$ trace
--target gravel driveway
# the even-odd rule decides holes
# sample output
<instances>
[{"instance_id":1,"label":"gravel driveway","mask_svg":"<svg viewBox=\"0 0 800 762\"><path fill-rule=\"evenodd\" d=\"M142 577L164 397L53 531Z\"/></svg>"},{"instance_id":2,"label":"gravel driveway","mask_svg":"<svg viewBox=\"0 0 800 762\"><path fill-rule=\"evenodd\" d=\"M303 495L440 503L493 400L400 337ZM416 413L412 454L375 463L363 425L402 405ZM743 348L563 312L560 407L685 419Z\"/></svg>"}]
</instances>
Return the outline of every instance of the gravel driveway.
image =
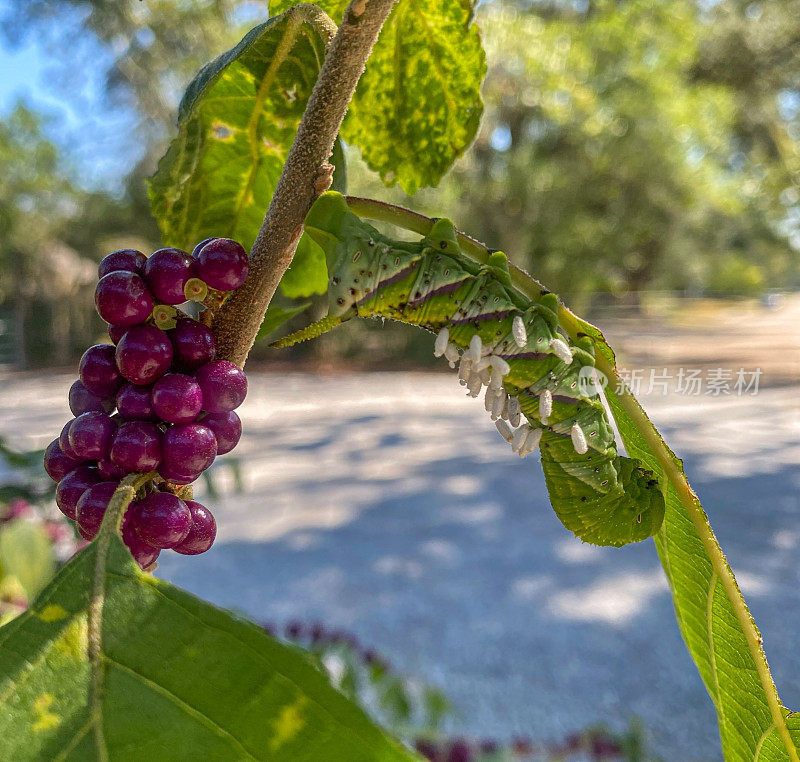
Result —
<instances>
[{"instance_id":1,"label":"gravel driveway","mask_svg":"<svg viewBox=\"0 0 800 762\"><path fill-rule=\"evenodd\" d=\"M668 761L719 760L715 714L677 629L667 588L652 542L616 550L585 546L565 532L549 507L537 457L519 461L500 438L478 401L466 398L452 375L412 373L319 376L254 374L242 415L246 433L237 451L243 467L243 492L232 495L230 472L220 467L217 478L228 494L216 503L220 540L208 554L190 559L165 552L158 574L211 601L267 620L314 619L350 629L387 656L398 670L442 686L460 710L457 726L471 733L505 738L517 733L550 740L599 720L621 725L634 713L642 717L657 751ZM800 708L800 655L795 636L800 626L797 548L800 544L800 405L797 388L784 387L745 397L645 397L643 403L685 462L759 625L780 693L789 707ZM0 432L25 445L43 445L58 432L67 415L66 394L71 377L10 376L0 377Z\"/></svg>"}]
</instances>

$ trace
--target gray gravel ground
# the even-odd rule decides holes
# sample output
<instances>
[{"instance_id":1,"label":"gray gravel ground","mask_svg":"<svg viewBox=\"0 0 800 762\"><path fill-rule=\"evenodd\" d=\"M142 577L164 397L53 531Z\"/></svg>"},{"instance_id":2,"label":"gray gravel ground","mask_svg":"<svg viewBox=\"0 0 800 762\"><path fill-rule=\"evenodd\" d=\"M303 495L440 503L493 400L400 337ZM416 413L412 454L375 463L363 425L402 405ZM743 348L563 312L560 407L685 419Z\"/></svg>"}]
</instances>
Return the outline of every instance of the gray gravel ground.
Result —
<instances>
[{"instance_id":1,"label":"gray gravel ground","mask_svg":"<svg viewBox=\"0 0 800 762\"><path fill-rule=\"evenodd\" d=\"M158 574L205 598L263 620L313 619L350 630L386 655L398 670L442 686L460 710L459 728L502 738L518 733L551 740L598 720L623 725L632 714L642 716L656 750L668 761L719 760L715 713L681 640L662 573L652 542L616 550L585 546L565 532L549 507L537 458L517 459L500 438L478 402L466 398L451 375L400 373L328 376L251 374L251 392L242 410L247 431L237 451L244 471L244 491L221 498L215 506L220 526L219 541L208 554L190 559L164 552ZM800 656L795 635L800 625L797 548L800 543L800 407L797 388L779 388L746 397L646 397L642 401L687 466L760 627L780 694L789 707L800 707ZM66 417L67 377L0 377L0 432L42 446L57 433ZM220 486L231 487L230 472L217 468Z\"/></svg>"}]
</instances>

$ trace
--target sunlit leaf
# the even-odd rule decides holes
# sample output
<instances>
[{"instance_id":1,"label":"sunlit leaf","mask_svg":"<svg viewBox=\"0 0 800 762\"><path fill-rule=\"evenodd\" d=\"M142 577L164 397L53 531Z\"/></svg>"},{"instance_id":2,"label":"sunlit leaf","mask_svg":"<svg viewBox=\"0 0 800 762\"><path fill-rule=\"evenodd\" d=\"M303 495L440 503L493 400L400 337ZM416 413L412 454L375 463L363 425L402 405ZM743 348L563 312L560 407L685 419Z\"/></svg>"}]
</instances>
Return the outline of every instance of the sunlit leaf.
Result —
<instances>
[{"instance_id":1,"label":"sunlit leaf","mask_svg":"<svg viewBox=\"0 0 800 762\"><path fill-rule=\"evenodd\" d=\"M692 494L691 500L699 525L695 523L675 485L668 477L646 435L663 444L663 440L632 396L627 396L641 413L644 423L634 421L611 382L605 392L624 443L629 453L655 472L665 486L666 513L662 527L654 538L671 590L678 623L685 641L717 710L723 751L726 760L755 760L759 762L781 762L791 759L779 727L794 740L795 751L800 750L800 715L791 715L781 706L778 712L783 719L777 723L769 702L779 703L754 623L697 497ZM613 367L615 355L598 329L578 320L582 331L595 339L597 349ZM744 618L758 643L748 642L740 617ZM676 472L683 475L682 462L667 449Z\"/></svg>"},{"instance_id":2,"label":"sunlit leaf","mask_svg":"<svg viewBox=\"0 0 800 762\"><path fill-rule=\"evenodd\" d=\"M405 0L396 4L382 31L360 81L342 130L344 139L360 148L366 163L389 184L397 183L409 194L421 187L436 185L455 160L471 143L476 133L483 107L479 88L487 70L478 28L472 22L472 3L467 0ZM347 5L343 0L323 0L318 3L338 24ZM277 2L278 11L289 7L291 0Z\"/></svg>"},{"instance_id":3,"label":"sunlit leaf","mask_svg":"<svg viewBox=\"0 0 800 762\"><path fill-rule=\"evenodd\" d=\"M23 588L28 598L32 598L37 595L55 573L55 560L52 542L41 524L20 519L5 524L0 531L0 576L13 576Z\"/></svg>"},{"instance_id":4,"label":"sunlit leaf","mask_svg":"<svg viewBox=\"0 0 800 762\"><path fill-rule=\"evenodd\" d=\"M312 302L303 302L303 303L287 308L276 305L270 305L263 320L256 337L256 341L265 338L274 332L282 325L309 307Z\"/></svg>"},{"instance_id":5,"label":"sunlit leaf","mask_svg":"<svg viewBox=\"0 0 800 762\"><path fill-rule=\"evenodd\" d=\"M115 762L183 762L190 759L226 762L235 760L357 762L399 762L417 759L375 727L362 711L331 687L327 678L301 650L280 643L254 625L237 618L139 570L116 534L111 540L106 564L94 542L61 571L27 613L0 629L0 695L4 704L0 717L0 759L17 762L111 760ZM88 624L93 582L98 574L104 582L99 658L90 665Z\"/></svg>"},{"instance_id":6,"label":"sunlit leaf","mask_svg":"<svg viewBox=\"0 0 800 762\"><path fill-rule=\"evenodd\" d=\"M178 134L161 160L150 186L151 205L166 244L190 249L201 239L214 235L232 237L249 249L256 237L324 57L326 42L317 23L323 14L313 6L303 6L284 13L251 30L238 45L203 68L189 86L180 107Z\"/></svg>"}]
</instances>

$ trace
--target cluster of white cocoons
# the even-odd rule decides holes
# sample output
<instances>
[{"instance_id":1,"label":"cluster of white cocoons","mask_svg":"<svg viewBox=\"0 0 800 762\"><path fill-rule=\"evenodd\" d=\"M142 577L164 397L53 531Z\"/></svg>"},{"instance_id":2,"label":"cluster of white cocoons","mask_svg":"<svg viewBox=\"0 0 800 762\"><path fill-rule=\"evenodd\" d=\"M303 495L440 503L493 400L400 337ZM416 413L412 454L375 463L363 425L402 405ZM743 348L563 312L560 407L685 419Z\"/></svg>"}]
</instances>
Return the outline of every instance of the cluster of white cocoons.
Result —
<instances>
[{"instance_id":1,"label":"cluster of white cocoons","mask_svg":"<svg viewBox=\"0 0 800 762\"><path fill-rule=\"evenodd\" d=\"M523 458L537 449L542 435L542 428L532 426L526 422L521 424L522 414L518 398L507 394L503 385L503 379L510 371L510 366L504 358L494 354L491 347L483 345L479 335L473 335L468 349L461 353L454 343L449 341L449 328L443 327L437 335L434 347L434 355L448 360L451 368L458 366L458 376L460 384L466 387L468 396L477 398L485 386L484 408L490 414L500 434L511 446L514 453ZM546 388L539 397L539 413L542 424L546 425L552 412L553 400L552 392ZM512 337L519 348L527 346L527 332L522 318L516 315L512 323ZM559 359L568 364L574 360L570 348L563 340L555 338L550 341L550 346ZM584 433L578 424L574 423L571 430L571 440L577 453L584 454L588 448Z\"/></svg>"}]
</instances>

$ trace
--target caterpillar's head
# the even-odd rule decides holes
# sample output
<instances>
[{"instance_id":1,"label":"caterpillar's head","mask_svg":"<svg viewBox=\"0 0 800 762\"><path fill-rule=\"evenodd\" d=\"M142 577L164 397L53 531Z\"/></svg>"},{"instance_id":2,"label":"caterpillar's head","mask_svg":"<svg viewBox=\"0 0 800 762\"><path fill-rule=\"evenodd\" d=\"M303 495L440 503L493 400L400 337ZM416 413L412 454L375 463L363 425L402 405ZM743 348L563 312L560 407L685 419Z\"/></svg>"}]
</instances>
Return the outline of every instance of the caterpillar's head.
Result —
<instances>
[{"instance_id":1,"label":"caterpillar's head","mask_svg":"<svg viewBox=\"0 0 800 762\"><path fill-rule=\"evenodd\" d=\"M337 192L330 191L322 194L312 206L306 218L305 229L309 236L324 250L329 277L328 291L329 299L329 315L346 319L355 316L355 304L369 291L367 274L374 265L377 255L379 233L351 212L343 196Z\"/></svg>"}]
</instances>

